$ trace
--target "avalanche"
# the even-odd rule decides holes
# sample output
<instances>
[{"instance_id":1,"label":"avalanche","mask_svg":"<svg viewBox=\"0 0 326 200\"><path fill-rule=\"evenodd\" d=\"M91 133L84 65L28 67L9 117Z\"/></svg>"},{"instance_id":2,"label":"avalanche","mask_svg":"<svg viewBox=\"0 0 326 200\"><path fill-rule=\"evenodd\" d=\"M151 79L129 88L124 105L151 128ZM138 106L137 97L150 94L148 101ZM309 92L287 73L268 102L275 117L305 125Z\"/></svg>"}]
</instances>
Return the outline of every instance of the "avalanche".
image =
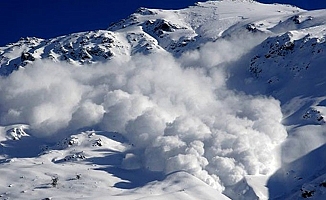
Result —
<instances>
[{"instance_id":1,"label":"avalanche","mask_svg":"<svg viewBox=\"0 0 326 200\"><path fill-rule=\"evenodd\" d=\"M109 196L114 199L264 199L323 198L325 192L324 167L311 160L310 173L305 173L302 167L313 156L325 161L325 157L321 150L314 150L325 144L324 118L326 97L323 93L324 75L326 15L324 11L306 11L293 6L275 4L267 5L251 1L238 1L225 0L203 2L181 10L138 9L134 14L104 30L77 33L47 40L35 38L27 38L1 48L0 109L0 162L1 168L0 197L6 199L40 198L67 199L100 199ZM287 183L292 183L287 189L279 188Z\"/></svg>"}]
</instances>

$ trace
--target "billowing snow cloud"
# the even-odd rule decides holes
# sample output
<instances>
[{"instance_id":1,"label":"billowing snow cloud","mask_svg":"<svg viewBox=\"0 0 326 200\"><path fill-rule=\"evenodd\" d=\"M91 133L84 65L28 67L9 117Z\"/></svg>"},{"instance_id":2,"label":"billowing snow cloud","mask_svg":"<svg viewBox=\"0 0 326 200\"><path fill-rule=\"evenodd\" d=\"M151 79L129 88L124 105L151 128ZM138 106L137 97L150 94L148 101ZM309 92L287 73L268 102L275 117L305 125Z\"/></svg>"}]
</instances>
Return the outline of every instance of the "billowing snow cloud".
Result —
<instances>
[{"instance_id":1,"label":"billowing snow cloud","mask_svg":"<svg viewBox=\"0 0 326 200\"><path fill-rule=\"evenodd\" d=\"M137 151L129 153L124 161L126 168L144 167L154 171L161 171L167 173L183 170L192 174L218 189L235 184L242 179L245 174L266 174L272 172L279 163L274 148L286 138L286 131L281 123L282 115L279 102L273 98L261 96L250 96L227 89L226 81L228 76L224 64L235 60L249 48L226 41L207 44L199 51L189 52L177 59L166 53L159 53L145 56L140 54L125 61L113 60L109 62L90 66L77 67L69 64L48 62L37 62L0 79L0 108L1 124L26 123L30 125L30 133L42 137L65 133L71 133L85 127L96 127L106 131L114 131L123 134ZM138 166L132 166L133 161Z\"/></svg>"}]
</instances>

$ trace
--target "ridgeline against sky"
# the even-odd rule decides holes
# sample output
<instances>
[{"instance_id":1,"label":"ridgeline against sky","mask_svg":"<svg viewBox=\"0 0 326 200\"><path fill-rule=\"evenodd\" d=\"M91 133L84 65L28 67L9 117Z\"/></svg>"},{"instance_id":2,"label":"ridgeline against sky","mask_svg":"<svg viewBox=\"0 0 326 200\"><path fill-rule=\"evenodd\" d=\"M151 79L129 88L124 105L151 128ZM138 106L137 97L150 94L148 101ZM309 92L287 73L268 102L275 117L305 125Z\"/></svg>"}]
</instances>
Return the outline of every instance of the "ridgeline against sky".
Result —
<instances>
[{"instance_id":1,"label":"ridgeline against sky","mask_svg":"<svg viewBox=\"0 0 326 200\"><path fill-rule=\"evenodd\" d=\"M130 0L108 1L104 0L96 0L92 1L86 0L72 1L74 0L62 1L48 0L50 1L34 0L25 1L17 0L0 1L0 10L2 14L0 38L0 47L9 43L18 41L22 37L29 37L50 38L71 33L91 30L106 29L110 23L118 21L126 17L135 11L139 7L157 8L168 9L177 9L186 7L194 4L197 0L168 0L160 1L142 0L138 1ZM316 0L298 0L294 1L288 0L259 0L259 2L266 3L282 3L293 4L305 9L317 9L326 8L326 1Z\"/></svg>"}]
</instances>

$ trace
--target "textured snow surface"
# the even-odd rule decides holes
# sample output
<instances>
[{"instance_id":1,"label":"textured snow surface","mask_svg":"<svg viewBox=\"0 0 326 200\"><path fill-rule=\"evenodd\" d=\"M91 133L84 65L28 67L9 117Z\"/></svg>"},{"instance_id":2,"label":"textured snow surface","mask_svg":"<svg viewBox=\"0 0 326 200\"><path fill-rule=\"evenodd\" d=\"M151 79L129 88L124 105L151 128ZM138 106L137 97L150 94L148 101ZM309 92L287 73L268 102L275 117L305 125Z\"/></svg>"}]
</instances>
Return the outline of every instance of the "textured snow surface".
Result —
<instances>
[{"instance_id":1,"label":"textured snow surface","mask_svg":"<svg viewBox=\"0 0 326 200\"><path fill-rule=\"evenodd\" d=\"M323 199L325 195L325 155L322 147L326 141L324 119L325 111L324 77L326 20L325 10L309 11L286 5L266 5L251 1L237 1L225 0L200 3L182 10L165 10L141 8L127 18L112 25L108 29L74 34L46 40L35 38L27 38L0 48L0 126L0 175L0 199L108 199L239 199L290 199L310 198Z\"/></svg>"}]
</instances>

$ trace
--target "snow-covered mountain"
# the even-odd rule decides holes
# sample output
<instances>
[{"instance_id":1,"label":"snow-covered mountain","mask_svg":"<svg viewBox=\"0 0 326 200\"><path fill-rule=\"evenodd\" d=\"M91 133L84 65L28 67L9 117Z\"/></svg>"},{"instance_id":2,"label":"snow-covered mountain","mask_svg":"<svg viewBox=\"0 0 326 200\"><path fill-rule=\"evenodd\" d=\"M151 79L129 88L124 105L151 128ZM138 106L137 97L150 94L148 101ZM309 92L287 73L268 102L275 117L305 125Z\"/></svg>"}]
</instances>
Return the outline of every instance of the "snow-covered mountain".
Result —
<instances>
[{"instance_id":1,"label":"snow-covered mountain","mask_svg":"<svg viewBox=\"0 0 326 200\"><path fill-rule=\"evenodd\" d=\"M76 33L51 39L27 38L0 48L0 166L0 199L230 199L324 199L326 195L326 178L325 131L326 97L324 93L326 53L326 10L307 11L288 5L273 4L269 5L249 0L223 0L202 2L181 10L166 10L141 8L127 18L111 25L105 30Z\"/></svg>"}]
</instances>

